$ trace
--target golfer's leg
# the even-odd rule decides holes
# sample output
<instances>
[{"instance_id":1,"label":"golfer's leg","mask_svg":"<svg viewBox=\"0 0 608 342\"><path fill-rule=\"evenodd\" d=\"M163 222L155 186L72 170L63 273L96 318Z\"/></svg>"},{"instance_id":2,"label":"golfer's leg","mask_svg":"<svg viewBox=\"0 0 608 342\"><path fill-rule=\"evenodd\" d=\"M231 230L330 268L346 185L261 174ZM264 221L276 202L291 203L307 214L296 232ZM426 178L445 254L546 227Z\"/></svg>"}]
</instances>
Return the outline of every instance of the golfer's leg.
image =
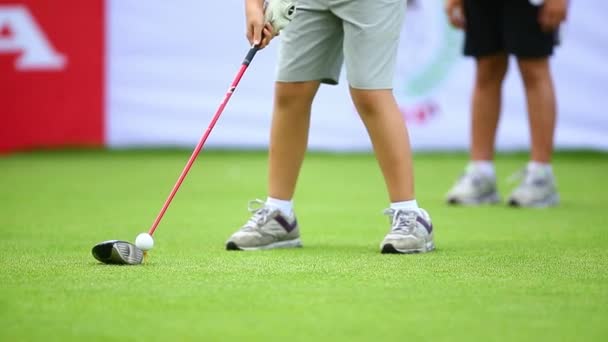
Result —
<instances>
[{"instance_id":1,"label":"golfer's leg","mask_svg":"<svg viewBox=\"0 0 608 342\"><path fill-rule=\"evenodd\" d=\"M408 134L404 120L399 110L391 89L369 90L356 89L351 87L351 95L354 103L365 125L371 140L375 154L383 174L391 202L400 202L414 199L414 189L412 159Z\"/></svg>"},{"instance_id":2,"label":"golfer's leg","mask_svg":"<svg viewBox=\"0 0 608 342\"><path fill-rule=\"evenodd\" d=\"M368 131L378 162L383 173L391 202L395 203L414 199L413 172L408 134L403 117L399 110L392 91L398 44L405 11L405 2L397 0L374 2L351 2L335 10L344 22L344 42L345 60L352 99Z\"/></svg>"},{"instance_id":3,"label":"golfer's leg","mask_svg":"<svg viewBox=\"0 0 608 342\"><path fill-rule=\"evenodd\" d=\"M472 161L493 161L496 132L500 114L501 106L501 96L502 84L507 70L508 62L508 56L503 53L476 58L476 74L472 100L471 158Z\"/></svg>"},{"instance_id":4,"label":"golfer's leg","mask_svg":"<svg viewBox=\"0 0 608 342\"><path fill-rule=\"evenodd\" d=\"M342 63L342 46L343 34L340 20L319 2L303 0L291 24L282 33L274 105L269 156L269 171L268 194L270 198L286 201L290 201L294 194L297 179L307 144L311 105L320 83L337 84Z\"/></svg>"},{"instance_id":5,"label":"golfer's leg","mask_svg":"<svg viewBox=\"0 0 608 342\"><path fill-rule=\"evenodd\" d=\"M272 123L270 135L268 184L268 197L264 203L257 202L253 205L261 204L263 208L249 207L253 214L243 227L233 234L226 243L226 248L230 250L257 250L275 248L302 247L296 216L293 209L293 197L299 172L301 167L307 145L311 106L314 97L321 83L337 84L342 63L342 44L343 34L340 20L331 13L325 1L303 0L298 3L298 9L293 20L281 34Z\"/></svg>"},{"instance_id":6,"label":"golfer's leg","mask_svg":"<svg viewBox=\"0 0 608 342\"><path fill-rule=\"evenodd\" d=\"M550 163L553 149L554 135L556 116L556 105L555 92L551 75L549 62L549 58L519 58L518 63L524 84L526 93L532 146L531 149L531 160L536 162L545 163Z\"/></svg>"},{"instance_id":7,"label":"golfer's leg","mask_svg":"<svg viewBox=\"0 0 608 342\"><path fill-rule=\"evenodd\" d=\"M311 107L314 96L320 85L320 81L309 81L307 82L277 82L275 88L275 96L271 130L269 153L268 195L273 198L284 200L291 200L294 193L298 176L307 146Z\"/></svg>"}]
</instances>

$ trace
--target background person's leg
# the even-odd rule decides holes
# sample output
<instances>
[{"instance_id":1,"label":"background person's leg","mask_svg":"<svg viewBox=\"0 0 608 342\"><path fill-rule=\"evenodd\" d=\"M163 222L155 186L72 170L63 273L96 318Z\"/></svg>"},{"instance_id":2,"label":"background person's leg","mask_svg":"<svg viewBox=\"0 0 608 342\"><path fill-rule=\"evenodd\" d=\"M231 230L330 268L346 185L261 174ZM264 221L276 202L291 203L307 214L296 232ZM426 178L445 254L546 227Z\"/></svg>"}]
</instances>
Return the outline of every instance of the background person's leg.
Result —
<instances>
[{"instance_id":1,"label":"background person's leg","mask_svg":"<svg viewBox=\"0 0 608 342\"><path fill-rule=\"evenodd\" d=\"M526 94L531 141L530 161L525 169L525 175L519 185L512 193L508 201L510 205L529 207L542 207L556 205L559 201L555 180L550 162L553 151L554 134L556 121L556 97L551 76L549 59L553 52L557 39L557 31L544 31L539 22L540 7L531 5L528 1L513 1L505 3L505 16L503 21L505 36L506 50L517 56L519 69L521 74Z\"/></svg>"},{"instance_id":2,"label":"background person's leg","mask_svg":"<svg viewBox=\"0 0 608 342\"><path fill-rule=\"evenodd\" d=\"M501 95L502 85L508 66L508 57L504 49L503 30L501 24L503 13L503 1L469 0L464 0L464 12L466 17L464 55L476 58L476 72L471 104L470 161L463 174L455 183L446 195L446 201L450 204L456 204L475 205L487 203L495 203L499 201L499 196L497 191L495 169L493 163L496 133L501 109Z\"/></svg>"},{"instance_id":3,"label":"background person's leg","mask_svg":"<svg viewBox=\"0 0 608 342\"><path fill-rule=\"evenodd\" d=\"M542 163L550 163L553 148L553 139L556 116L556 101L550 69L549 59L557 42L557 31L543 31L539 21L540 7L531 5L528 1L510 1L505 4L505 11L503 20L505 47L508 52L517 56L519 69L521 74L526 93L531 137L531 160Z\"/></svg>"},{"instance_id":4,"label":"background person's leg","mask_svg":"<svg viewBox=\"0 0 608 342\"><path fill-rule=\"evenodd\" d=\"M475 205L489 203L497 203L500 199L497 189L495 168L493 163L496 132L499 120L501 108L501 95L502 85L508 66L508 57L504 52L488 56L476 58L476 73L472 101L470 161L462 177L460 177L449 191L445 200L450 204Z\"/></svg>"},{"instance_id":5,"label":"background person's leg","mask_svg":"<svg viewBox=\"0 0 608 342\"><path fill-rule=\"evenodd\" d=\"M472 100L471 136L470 157L471 161L484 161L488 162L493 160L496 131L499 119L501 104L501 93L502 85L508 66L508 57L504 49L503 28L500 23L503 16L503 7L502 2L479 0L464 0L464 10L466 19L464 55L475 57L476 61L476 72Z\"/></svg>"},{"instance_id":6,"label":"background person's leg","mask_svg":"<svg viewBox=\"0 0 608 342\"><path fill-rule=\"evenodd\" d=\"M508 57L504 52L490 56L486 56L477 58L476 63L476 71L475 82L472 99L471 147L470 158L473 161L489 161L493 160L496 134L501 108L501 97L502 85L508 66Z\"/></svg>"},{"instance_id":7,"label":"background person's leg","mask_svg":"<svg viewBox=\"0 0 608 342\"><path fill-rule=\"evenodd\" d=\"M552 206L558 204L559 200L551 163L556 116L556 105L555 94L551 77L548 58L519 58L518 62L526 92L531 140L531 149L530 160L525 170L525 175L520 184L512 193L509 198L509 204L513 206L536 207Z\"/></svg>"},{"instance_id":8,"label":"background person's leg","mask_svg":"<svg viewBox=\"0 0 608 342\"><path fill-rule=\"evenodd\" d=\"M554 133L556 120L556 102L555 93L551 76L549 62L548 58L539 58L537 59L519 59L518 62L526 93L528 114L531 138L531 160L542 163L550 163L553 150Z\"/></svg>"}]
</instances>

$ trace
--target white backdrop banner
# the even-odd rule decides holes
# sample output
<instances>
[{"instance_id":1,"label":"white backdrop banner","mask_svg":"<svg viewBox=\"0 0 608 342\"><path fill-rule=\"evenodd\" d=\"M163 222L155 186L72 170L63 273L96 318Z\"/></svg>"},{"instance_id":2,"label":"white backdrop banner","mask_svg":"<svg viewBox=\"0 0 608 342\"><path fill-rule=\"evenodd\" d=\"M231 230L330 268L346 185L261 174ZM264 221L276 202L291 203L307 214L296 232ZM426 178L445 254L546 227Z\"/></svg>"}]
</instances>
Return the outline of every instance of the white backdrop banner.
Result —
<instances>
[{"instance_id":1,"label":"white backdrop banner","mask_svg":"<svg viewBox=\"0 0 608 342\"><path fill-rule=\"evenodd\" d=\"M194 146L206 128L248 49L244 34L243 0L209 1L183 0L108 0L107 38L106 141L113 147L138 146ZM461 56L463 35L449 26L443 12L443 0L423 0L408 9L404 26L397 73L395 79L395 94L409 126L412 143L416 150L442 149L464 149L468 147L471 90L474 73L472 61ZM558 96L559 115L556 142L557 148L590 148L608 150L608 93L604 87L608 82L608 30L604 29L608 2L601 0L573 1L569 20L563 31L563 44L557 50L552 63ZM258 148L267 147L277 51L280 38L257 55L209 140L208 146L232 148ZM345 151L370 150L369 138L348 96L347 81L343 78L339 86L323 86L315 100L309 145L311 149ZM497 141L497 149L506 150L528 148L529 138L524 92L516 65L513 60L503 91L503 113Z\"/></svg>"}]
</instances>

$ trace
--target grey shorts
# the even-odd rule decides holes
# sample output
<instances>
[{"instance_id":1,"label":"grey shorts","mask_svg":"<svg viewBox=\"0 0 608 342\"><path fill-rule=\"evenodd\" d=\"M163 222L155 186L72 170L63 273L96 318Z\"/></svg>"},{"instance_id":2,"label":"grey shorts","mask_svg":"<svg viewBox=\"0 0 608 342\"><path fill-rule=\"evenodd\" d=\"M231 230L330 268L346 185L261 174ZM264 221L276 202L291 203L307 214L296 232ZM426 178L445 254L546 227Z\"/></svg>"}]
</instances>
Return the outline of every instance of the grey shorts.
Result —
<instances>
[{"instance_id":1,"label":"grey shorts","mask_svg":"<svg viewBox=\"0 0 608 342\"><path fill-rule=\"evenodd\" d=\"M285 82L319 81L329 84L338 84L342 63L346 65L347 78L350 86L357 89L392 89L398 46L406 5L406 0L298 0L296 16L281 34L281 44L279 50L277 81Z\"/></svg>"}]
</instances>

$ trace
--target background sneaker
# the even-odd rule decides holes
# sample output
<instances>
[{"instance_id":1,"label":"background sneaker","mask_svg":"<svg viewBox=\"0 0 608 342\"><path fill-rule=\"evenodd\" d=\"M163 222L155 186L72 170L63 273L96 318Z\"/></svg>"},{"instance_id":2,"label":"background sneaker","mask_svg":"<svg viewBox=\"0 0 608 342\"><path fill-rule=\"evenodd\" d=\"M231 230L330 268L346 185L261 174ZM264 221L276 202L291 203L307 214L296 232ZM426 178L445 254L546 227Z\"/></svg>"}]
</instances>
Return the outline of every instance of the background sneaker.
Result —
<instances>
[{"instance_id":1,"label":"background sneaker","mask_svg":"<svg viewBox=\"0 0 608 342\"><path fill-rule=\"evenodd\" d=\"M294 214L292 218L285 216L277 209L266 206L265 202L259 200L249 201L249 210L253 214L246 224L229 238L226 244L226 250L260 250L278 248L284 248L301 247L299 228Z\"/></svg>"},{"instance_id":2,"label":"background sneaker","mask_svg":"<svg viewBox=\"0 0 608 342\"><path fill-rule=\"evenodd\" d=\"M455 184L446 196L446 203L454 205L469 205L492 204L500 202L500 197L497 191L496 182L496 178L485 174L477 170L471 164L466 168L464 173Z\"/></svg>"},{"instance_id":3,"label":"background sneaker","mask_svg":"<svg viewBox=\"0 0 608 342\"><path fill-rule=\"evenodd\" d=\"M557 192L556 183L553 174L550 170L538 170L532 171L526 168L511 179L521 178L522 179L518 187L513 191L508 200L508 205L516 207L548 207L557 205L559 202L559 196Z\"/></svg>"},{"instance_id":4,"label":"background sneaker","mask_svg":"<svg viewBox=\"0 0 608 342\"><path fill-rule=\"evenodd\" d=\"M410 210L397 210L389 208L385 210L384 214L390 216L391 229L382 242L380 248L382 253L400 253L404 254L417 253L424 253L434 250L435 247L433 239L433 228L429 214L423 208L418 211Z\"/></svg>"}]
</instances>

